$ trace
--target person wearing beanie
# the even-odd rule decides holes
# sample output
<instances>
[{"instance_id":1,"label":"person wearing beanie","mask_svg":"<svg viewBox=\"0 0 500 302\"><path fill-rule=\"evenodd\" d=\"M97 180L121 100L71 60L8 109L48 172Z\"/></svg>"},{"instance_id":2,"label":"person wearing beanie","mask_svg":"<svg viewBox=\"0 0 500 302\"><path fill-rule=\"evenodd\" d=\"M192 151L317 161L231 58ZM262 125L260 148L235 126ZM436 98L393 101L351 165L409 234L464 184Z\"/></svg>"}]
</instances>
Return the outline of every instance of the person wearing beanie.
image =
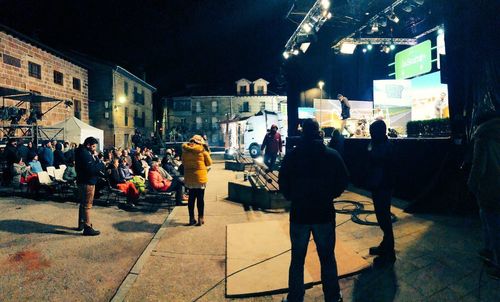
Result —
<instances>
[{"instance_id":1,"label":"person wearing beanie","mask_svg":"<svg viewBox=\"0 0 500 302\"><path fill-rule=\"evenodd\" d=\"M386 264L392 264L396 261L394 245L394 239L390 208L394 180L393 173L394 166L393 159L393 148L386 135L387 129L385 122L382 120L377 120L370 125L370 129L371 141L368 147L368 152L369 162L367 178L367 186L371 192L377 221L383 232L383 241L376 247L370 247L369 254L377 256L374 260L374 265L378 266Z\"/></svg>"},{"instance_id":2,"label":"person wearing beanie","mask_svg":"<svg viewBox=\"0 0 500 302\"><path fill-rule=\"evenodd\" d=\"M182 145L182 161L184 168L184 181L185 187L189 188L188 210L189 216L189 225L196 225L200 226L204 224L204 195L206 186L208 182L208 168L211 166L212 162L208 145L201 135L194 135L189 142ZM194 213L195 201L197 202L198 216L198 223L194 217Z\"/></svg>"},{"instance_id":3,"label":"person wearing beanie","mask_svg":"<svg viewBox=\"0 0 500 302\"><path fill-rule=\"evenodd\" d=\"M58 169L60 165L64 165L66 163L63 151L63 146L61 143L57 143L55 147L54 154L54 159L53 163L55 168Z\"/></svg>"},{"instance_id":4,"label":"person wearing beanie","mask_svg":"<svg viewBox=\"0 0 500 302\"><path fill-rule=\"evenodd\" d=\"M342 301L338 278L338 272L334 253L335 241L335 210L332 201L343 193L348 183L348 172L342 159L337 151L324 145L319 133L319 125L317 121L310 119L306 119L303 124L301 140L297 147L286 154L279 172L279 187L285 198L291 202L290 217L291 263L290 263L288 284L289 292L286 301L303 301L305 292L304 283L304 263L311 233L316 244L321 266L321 278L325 301Z\"/></svg>"},{"instance_id":5,"label":"person wearing beanie","mask_svg":"<svg viewBox=\"0 0 500 302\"><path fill-rule=\"evenodd\" d=\"M265 136L263 142L261 146L261 151L264 151L264 162L267 167L269 172L273 171L277 156L282 153L282 144L283 146L281 135L278 131L278 125L273 124L269 132Z\"/></svg>"}]
</instances>

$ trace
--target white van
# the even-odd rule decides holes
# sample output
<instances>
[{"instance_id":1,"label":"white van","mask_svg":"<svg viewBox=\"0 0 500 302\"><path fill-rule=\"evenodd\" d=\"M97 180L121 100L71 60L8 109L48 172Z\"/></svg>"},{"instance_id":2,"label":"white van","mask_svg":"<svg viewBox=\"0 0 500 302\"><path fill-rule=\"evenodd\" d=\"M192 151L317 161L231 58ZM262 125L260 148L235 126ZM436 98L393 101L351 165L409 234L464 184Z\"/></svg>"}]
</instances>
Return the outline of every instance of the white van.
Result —
<instances>
[{"instance_id":1,"label":"white van","mask_svg":"<svg viewBox=\"0 0 500 302\"><path fill-rule=\"evenodd\" d=\"M269 111L262 111L247 119L246 126L244 134L244 140L245 150L248 150L251 157L255 158L261 155L261 145L267 132L271 127L274 124L278 126L278 131L281 135L283 142L284 146L285 145L287 134L287 128L286 121L283 120L281 113L277 113ZM283 152L285 148L283 145Z\"/></svg>"}]
</instances>

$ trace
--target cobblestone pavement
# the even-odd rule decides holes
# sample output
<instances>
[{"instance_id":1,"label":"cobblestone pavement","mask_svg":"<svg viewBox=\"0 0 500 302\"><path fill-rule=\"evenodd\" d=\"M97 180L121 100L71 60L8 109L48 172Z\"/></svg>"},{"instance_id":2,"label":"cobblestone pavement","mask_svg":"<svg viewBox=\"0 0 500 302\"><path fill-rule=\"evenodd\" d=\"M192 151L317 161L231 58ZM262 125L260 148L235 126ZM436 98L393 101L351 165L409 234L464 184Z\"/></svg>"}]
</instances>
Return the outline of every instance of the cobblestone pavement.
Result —
<instances>
[{"instance_id":1,"label":"cobblestone pavement","mask_svg":"<svg viewBox=\"0 0 500 302\"><path fill-rule=\"evenodd\" d=\"M481 245L479 220L474 217L440 216L436 215L412 215L402 212L403 201L394 200L392 211L399 219L394 225L398 262L392 267L384 269L370 269L351 277L340 280L344 301L437 301L500 301L500 283L489 278L484 273L476 252ZM225 278L225 230L227 224L265 220L288 220L288 214L256 211L226 200L228 180L236 180L237 173L224 170L222 164L216 164L210 173L210 179L206 194L206 224L201 227L187 227L188 217L186 207L177 207L164 225L162 234L145 259L141 270L133 274L133 281L122 286L123 291L116 301L193 301L211 288L199 301L281 301L285 294L239 299L225 299L225 282L219 282ZM337 214L337 237L371 262L372 258L368 254L368 248L379 243L382 234L378 227L361 225L350 221L350 215ZM372 207L370 198L347 191L338 199L361 201L368 210ZM305 301L324 301L320 284L307 290Z\"/></svg>"}]
</instances>

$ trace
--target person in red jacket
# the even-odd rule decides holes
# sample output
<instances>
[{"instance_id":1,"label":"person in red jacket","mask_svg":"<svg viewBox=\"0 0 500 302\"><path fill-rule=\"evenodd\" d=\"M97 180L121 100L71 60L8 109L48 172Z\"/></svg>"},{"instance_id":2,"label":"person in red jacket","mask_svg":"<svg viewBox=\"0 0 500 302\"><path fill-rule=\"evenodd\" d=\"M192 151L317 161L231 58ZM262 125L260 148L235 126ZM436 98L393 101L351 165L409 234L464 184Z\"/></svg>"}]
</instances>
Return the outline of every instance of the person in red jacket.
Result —
<instances>
[{"instance_id":1,"label":"person in red jacket","mask_svg":"<svg viewBox=\"0 0 500 302\"><path fill-rule=\"evenodd\" d=\"M157 191L166 192L171 192L176 191L176 205L185 205L182 203L183 193L183 185L179 180L175 178L171 181L163 177L158 170L159 163L155 161L152 164L152 166L148 174L148 180L152 188Z\"/></svg>"},{"instance_id":2,"label":"person in red jacket","mask_svg":"<svg viewBox=\"0 0 500 302\"><path fill-rule=\"evenodd\" d=\"M266 135L264 139L260 150L265 151L264 156L264 162L268 168L268 173L273 171L276 160L278 154L281 154L282 150L282 141L281 136L279 132L277 132L278 128L277 125L272 124L270 131Z\"/></svg>"}]
</instances>

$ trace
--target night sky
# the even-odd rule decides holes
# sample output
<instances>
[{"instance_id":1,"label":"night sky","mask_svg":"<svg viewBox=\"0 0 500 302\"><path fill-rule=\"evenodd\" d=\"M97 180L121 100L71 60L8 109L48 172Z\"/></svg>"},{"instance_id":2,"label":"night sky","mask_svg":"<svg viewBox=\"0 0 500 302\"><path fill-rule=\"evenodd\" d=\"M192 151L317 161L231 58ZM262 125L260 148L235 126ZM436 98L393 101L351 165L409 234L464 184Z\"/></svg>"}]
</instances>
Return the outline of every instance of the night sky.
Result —
<instances>
[{"instance_id":1,"label":"night sky","mask_svg":"<svg viewBox=\"0 0 500 302\"><path fill-rule=\"evenodd\" d=\"M197 84L232 87L235 81L243 77L252 80L262 77L271 82L270 90L279 93L286 93L282 53L286 42L303 16L293 14L286 19L287 14L295 2L294 12L306 12L315 0L204 0L166 0L146 1L112 0L59 1L49 0L0 0L0 22L14 29L56 49L76 51L113 62L140 76L145 73L147 81L159 88L156 98L182 91L187 84ZM350 32L393 1L387 0L340 0L332 2L333 19L325 24L318 35L318 39L299 60L302 67L298 69L303 79L303 89L314 87L319 79L326 80L325 91L333 95L341 91L355 99L370 99L371 80L386 76L385 65L394 58L374 52L369 59L358 55L347 58L335 55L331 49L332 42ZM419 19L401 21L395 30L403 34L413 34L406 29L416 30Z\"/></svg>"}]
</instances>

